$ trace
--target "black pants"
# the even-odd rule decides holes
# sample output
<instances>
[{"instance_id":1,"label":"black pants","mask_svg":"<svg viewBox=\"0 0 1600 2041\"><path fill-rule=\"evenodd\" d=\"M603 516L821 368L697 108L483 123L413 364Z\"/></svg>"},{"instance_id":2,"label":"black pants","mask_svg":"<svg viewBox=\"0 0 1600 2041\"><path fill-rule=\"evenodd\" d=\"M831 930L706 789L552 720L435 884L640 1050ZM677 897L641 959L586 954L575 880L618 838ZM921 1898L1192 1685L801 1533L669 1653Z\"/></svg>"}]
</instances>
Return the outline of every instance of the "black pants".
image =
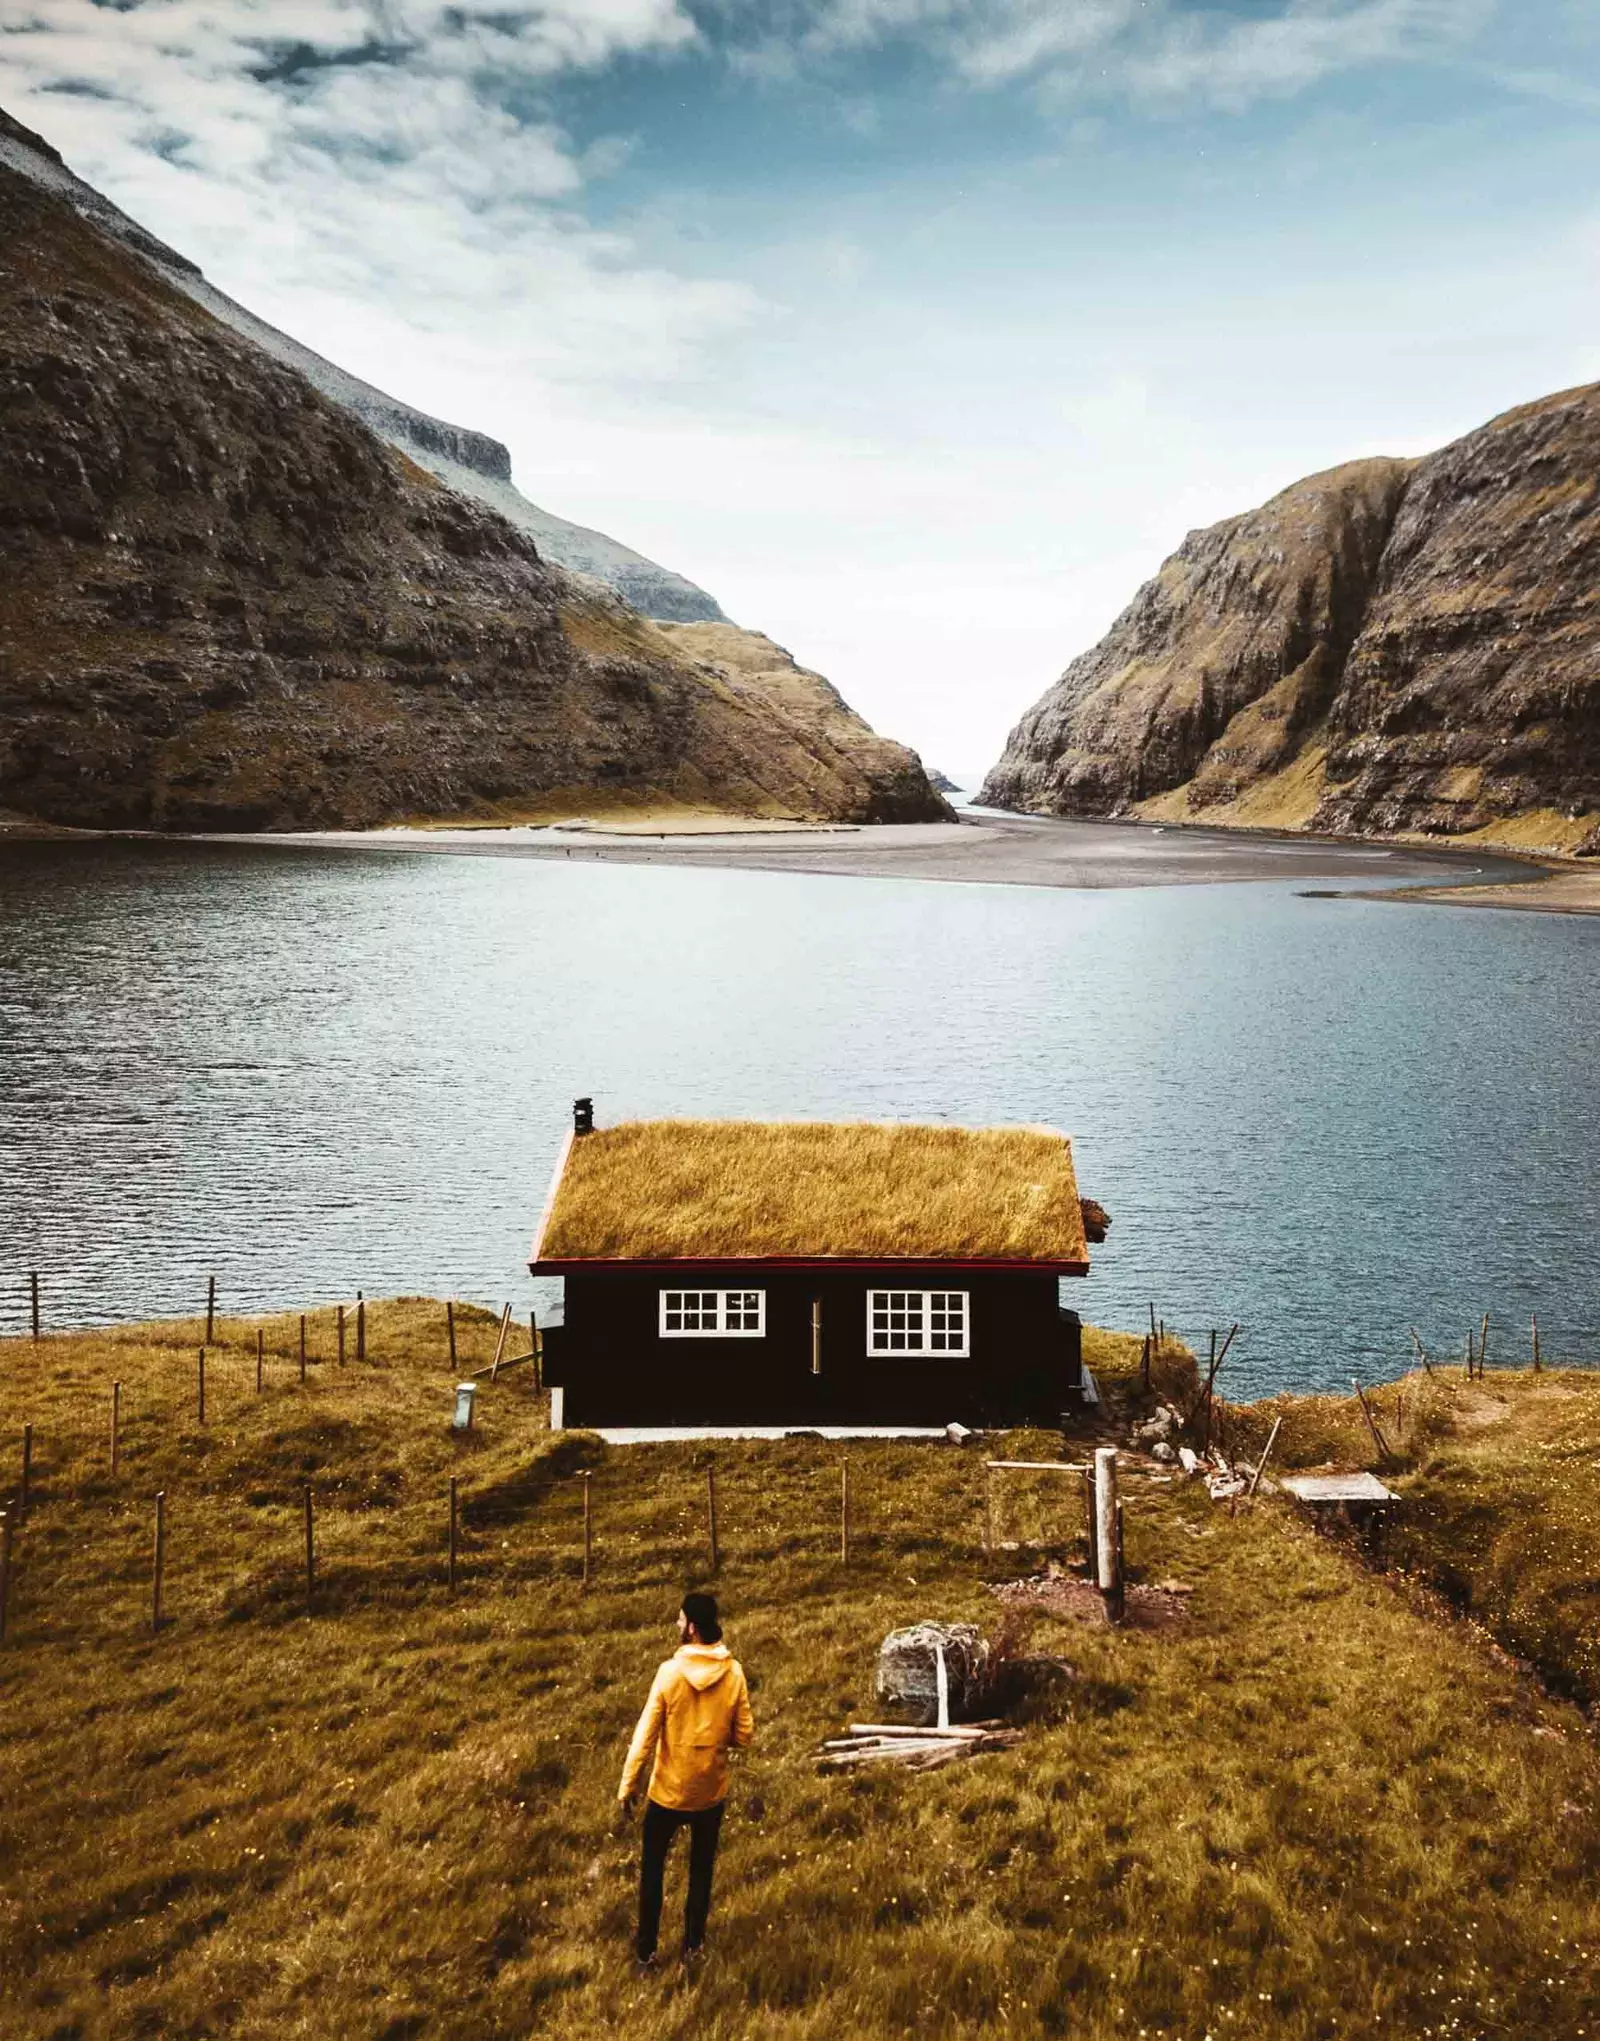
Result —
<instances>
[{"instance_id":1,"label":"black pants","mask_svg":"<svg viewBox=\"0 0 1600 2041\"><path fill-rule=\"evenodd\" d=\"M684 1949L692 1951L702 1947L709 1912L714 1862L724 1808L722 1803L697 1811L679 1811L648 1801L644 1812L637 1953L642 1961L655 1953L662 1907L665 1865L670 1846L678 1828L689 1829L689 1868L684 1920Z\"/></svg>"}]
</instances>

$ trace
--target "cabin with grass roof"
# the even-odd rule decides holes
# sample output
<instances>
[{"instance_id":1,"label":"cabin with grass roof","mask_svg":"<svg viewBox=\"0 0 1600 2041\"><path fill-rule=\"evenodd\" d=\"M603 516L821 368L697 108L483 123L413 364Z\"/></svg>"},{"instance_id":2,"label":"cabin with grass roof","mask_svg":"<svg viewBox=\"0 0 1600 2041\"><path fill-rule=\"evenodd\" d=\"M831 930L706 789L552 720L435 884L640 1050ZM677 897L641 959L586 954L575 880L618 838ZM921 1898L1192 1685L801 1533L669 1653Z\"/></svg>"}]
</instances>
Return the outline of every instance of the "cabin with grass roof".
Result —
<instances>
[{"instance_id":1,"label":"cabin with grass roof","mask_svg":"<svg viewBox=\"0 0 1600 2041\"><path fill-rule=\"evenodd\" d=\"M986 1427L1057 1423L1084 1395L1080 1318L1060 1305L1060 1279L1088 1274L1088 1240L1105 1238L1105 1213L1079 1196L1069 1139L1052 1129L867 1123L644 1121L597 1129L589 1100L578 1101L529 1258L532 1274L564 1278L565 1321L546 1349L545 1382L561 1390L566 1424L599 1427L686 1425Z\"/></svg>"}]
</instances>

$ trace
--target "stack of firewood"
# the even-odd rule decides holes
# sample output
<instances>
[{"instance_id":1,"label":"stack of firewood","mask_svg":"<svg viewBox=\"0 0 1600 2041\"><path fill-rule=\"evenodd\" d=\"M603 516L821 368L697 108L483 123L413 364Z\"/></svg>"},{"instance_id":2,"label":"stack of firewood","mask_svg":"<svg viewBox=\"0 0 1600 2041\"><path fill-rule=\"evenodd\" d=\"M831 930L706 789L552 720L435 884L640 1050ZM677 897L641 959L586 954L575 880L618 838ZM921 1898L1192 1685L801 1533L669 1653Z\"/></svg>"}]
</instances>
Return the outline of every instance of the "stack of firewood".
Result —
<instances>
[{"instance_id":1,"label":"stack of firewood","mask_svg":"<svg viewBox=\"0 0 1600 2041\"><path fill-rule=\"evenodd\" d=\"M824 1770L840 1770L875 1762L894 1763L916 1771L930 1770L956 1760L972 1757L983 1751L1009 1747L1021 1740L1022 1732L998 1720L933 1727L912 1727L878 1724L851 1724L845 1737L825 1741L819 1754L819 1767Z\"/></svg>"}]
</instances>

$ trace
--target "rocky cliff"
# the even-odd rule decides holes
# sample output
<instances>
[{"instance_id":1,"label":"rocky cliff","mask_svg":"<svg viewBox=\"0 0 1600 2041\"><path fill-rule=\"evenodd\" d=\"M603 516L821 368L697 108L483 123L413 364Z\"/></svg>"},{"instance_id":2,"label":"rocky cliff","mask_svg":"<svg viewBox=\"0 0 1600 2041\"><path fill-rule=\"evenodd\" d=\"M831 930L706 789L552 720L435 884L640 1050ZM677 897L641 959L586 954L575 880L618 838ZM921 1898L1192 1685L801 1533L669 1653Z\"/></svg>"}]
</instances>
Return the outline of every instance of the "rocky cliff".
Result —
<instances>
[{"instance_id":1,"label":"rocky cliff","mask_svg":"<svg viewBox=\"0 0 1600 2041\"><path fill-rule=\"evenodd\" d=\"M907 821L945 814L912 754L873 735L823 683L796 670L779 698L727 680L603 589L546 562L524 530L447 488L287 365L214 317L135 241L0 161L0 808L71 824L199 828L369 824L404 817L575 811L599 794L655 795L752 813Z\"/></svg>"},{"instance_id":2,"label":"rocky cliff","mask_svg":"<svg viewBox=\"0 0 1600 2041\"><path fill-rule=\"evenodd\" d=\"M983 789L984 802L1042 812L1146 816L1359 833L1467 836L1539 849L1594 851L1600 835L1600 385L1522 406L1422 461L1362 460L1296 484L1260 509L1189 536L1096 647L1076 660L1018 726Z\"/></svg>"},{"instance_id":3,"label":"rocky cliff","mask_svg":"<svg viewBox=\"0 0 1600 2041\"><path fill-rule=\"evenodd\" d=\"M535 539L544 558L602 582L643 615L671 620L722 620L720 605L705 590L600 532L574 524L529 501L514 487L508 448L490 436L422 413L335 365L214 288L192 261L167 246L70 170L51 146L0 110L0 164L57 197L107 234L142 255L169 283L264 352L303 375L320 392L457 492L479 500Z\"/></svg>"}]
</instances>

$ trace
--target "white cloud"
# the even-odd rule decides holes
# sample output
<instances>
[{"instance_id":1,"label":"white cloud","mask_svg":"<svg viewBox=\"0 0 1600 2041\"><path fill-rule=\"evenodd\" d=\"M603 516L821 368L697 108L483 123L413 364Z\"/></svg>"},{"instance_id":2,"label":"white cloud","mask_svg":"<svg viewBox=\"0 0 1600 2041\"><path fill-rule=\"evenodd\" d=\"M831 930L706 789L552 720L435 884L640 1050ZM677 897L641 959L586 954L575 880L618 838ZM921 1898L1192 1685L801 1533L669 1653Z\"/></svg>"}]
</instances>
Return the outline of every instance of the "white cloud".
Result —
<instances>
[{"instance_id":1,"label":"white cloud","mask_svg":"<svg viewBox=\"0 0 1600 2041\"><path fill-rule=\"evenodd\" d=\"M583 186L616 152L603 144L580 154L553 119L537 113L542 88L562 74L621 56L678 51L697 34L679 0L554 0L495 10L412 0L154 0L115 10L85 0L42 0L0 35L0 93L18 116L43 130L79 172L203 267L215 282L281 323L312 302L356 298L422 330L488 336L531 377L646 380L679 374L701 345L756 315L757 297L740 283L680 277L642 261L625 238L593 229L582 213Z\"/></svg>"},{"instance_id":2,"label":"white cloud","mask_svg":"<svg viewBox=\"0 0 1600 2041\"><path fill-rule=\"evenodd\" d=\"M1229 106L1306 88L1326 77L1363 65L1451 51L1469 40L1494 12L1494 0L1281 0L1275 13L1239 15L1218 7L1195 10L1172 0L821 0L777 32L759 38L768 68L782 72L850 53L900 46L918 49L971 87L996 87L1029 78L1056 96L1191 100ZM735 25L746 12L737 0L725 0L726 18Z\"/></svg>"}]
</instances>

